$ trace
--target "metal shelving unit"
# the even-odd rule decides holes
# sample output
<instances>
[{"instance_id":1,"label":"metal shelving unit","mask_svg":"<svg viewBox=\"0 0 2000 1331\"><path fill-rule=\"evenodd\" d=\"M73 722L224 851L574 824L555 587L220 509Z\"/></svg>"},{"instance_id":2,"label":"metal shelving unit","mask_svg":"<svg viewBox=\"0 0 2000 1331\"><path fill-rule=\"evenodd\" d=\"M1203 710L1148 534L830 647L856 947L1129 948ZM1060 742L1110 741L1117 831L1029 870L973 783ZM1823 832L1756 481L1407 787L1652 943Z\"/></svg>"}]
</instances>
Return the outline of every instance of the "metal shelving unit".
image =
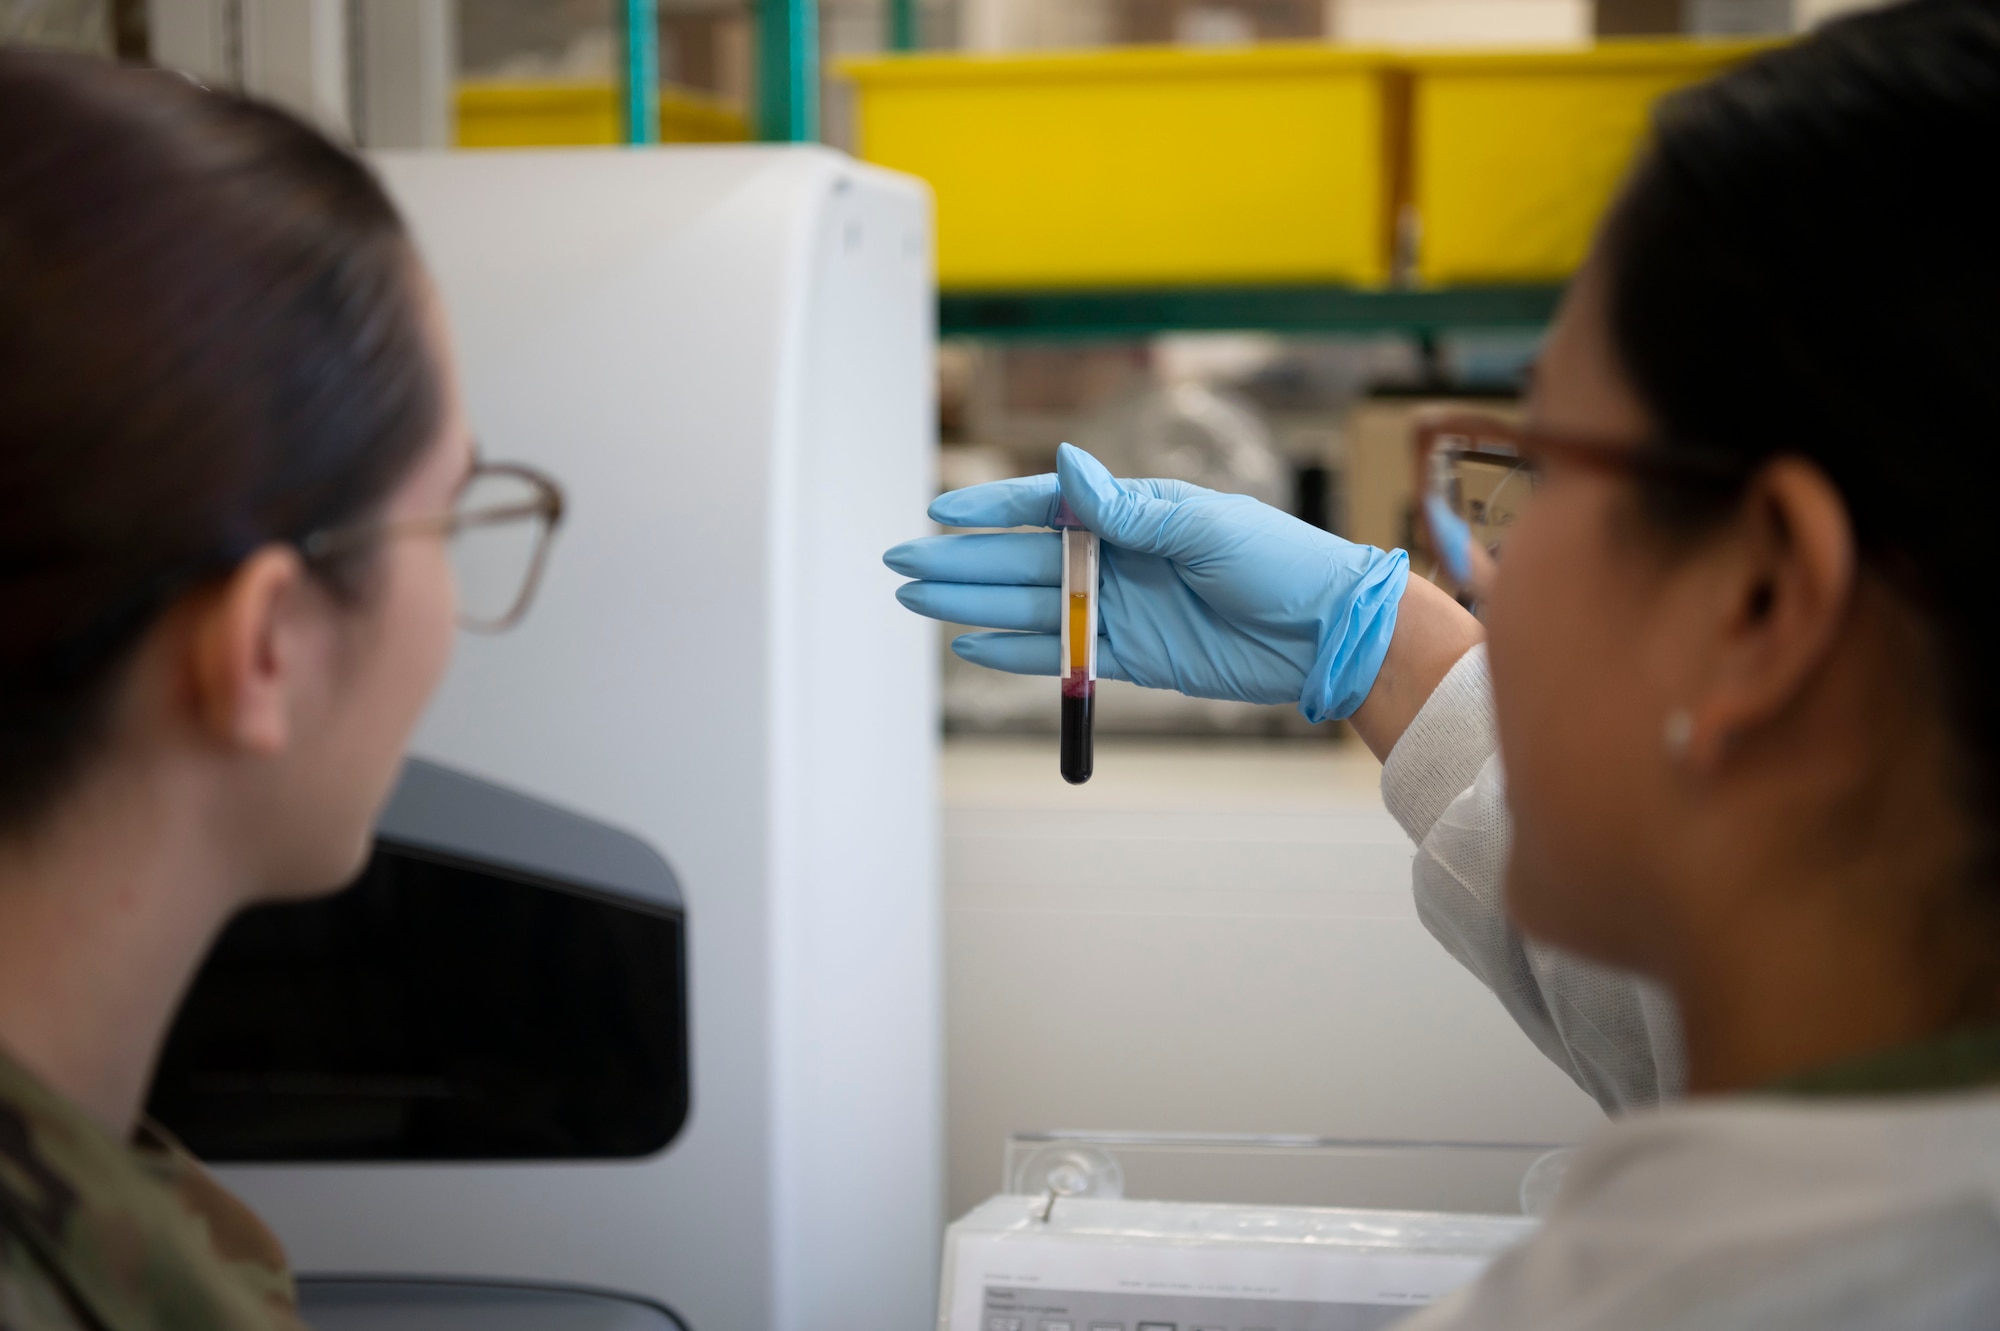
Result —
<instances>
[{"instance_id":1,"label":"metal shelving unit","mask_svg":"<svg viewBox=\"0 0 2000 1331\"><path fill-rule=\"evenodd\" d=\"M940 295L939 334L1008 339L1113 339L1180 331L1248 331L1340 333L1378 332L1403 333L1423 340L1451 330L1543 327L1552 316L1563 289L1558 285L1467 286L1436 289L1373 289L1328 285L1044 291L945 292Z\"/></svg>"},{"instance_id":2,"label":"metal shelving unit","mask_svg":"<svg viewBox=\"0 0 2000 1331\"><path fill-rule=\"evenodd\" d=\"M888 49L901 52L914 51L922 48L917 0L888 0L889 27L888 32Z\"/></svg>"},{"instance_id":3,"label":"metal shelving unit","mask_svg":"<svg viewBox=\"0 0 2000 1331\"><path fill-rule=\"evenodd\" d=\"M819 41L817 0L757 0L757 112L755 121L759 138L774 142L811 142L819 136Z\"/></svg>"},{"instance_id":4,"label":"metal shelving unit","mask_svg":"<svg viewBox=\"0 0 2000 1331\"><path fill-rule=\"evenodd\" d=\"M1310 333L1402 333L1428 346L1448 330L1538 328L1550 320L1563 288L1556 284L1466 286L1437 289L1371 288L1322 284L1296 285L980 291L946 290L938 297L940 335L1023 340L1120 339L1180 331L1256 331ZM818 20L816 0L756 0L758 95L755 122L760 137L768 141L807 142L818 138ZM657 141L657 0L625 0L624 102L630 143ZM910 51L920 48L918 0L888 0L886 39L889 50Z\"/></svg>"},{"instance_id":5,"label":"metal shelving unit","mask_svg":"<svg viewBox=\"0 0 2000 1331\"><path fill-rule=\"evenodd\" d=\"M777 142L809 142L817 139L819 131L818 5L815 0L756 0L757 33L757 102L753 123L759 138ZM658 142L658 77L657 0L622 0L623 65L620 76L626 143L640 145ZM892 5L892 38L907 32L910 44L915 44L915 7L901 0Z\"/></svg>"},{"instance_id":6,"label":"metal shelving unit","mask_svg":"<svg viewBox=\"0 0 2000 1331\"><path fill-rule=\"evenodd\" d=\"M659 142L659 77L657 0L623 0L625 59L621 91L626 142L635 146Z\"/></svg>"}]
</instances>

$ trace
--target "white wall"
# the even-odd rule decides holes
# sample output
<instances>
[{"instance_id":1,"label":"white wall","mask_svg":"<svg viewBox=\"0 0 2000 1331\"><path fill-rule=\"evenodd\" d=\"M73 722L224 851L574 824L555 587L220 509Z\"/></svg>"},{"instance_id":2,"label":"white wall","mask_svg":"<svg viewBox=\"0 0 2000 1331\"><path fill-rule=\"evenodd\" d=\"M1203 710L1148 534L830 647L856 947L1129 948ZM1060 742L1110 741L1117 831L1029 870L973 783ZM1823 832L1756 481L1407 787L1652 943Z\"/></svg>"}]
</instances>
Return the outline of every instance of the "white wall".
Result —
<instances>
[{"instance_id":1,"label":"white wall","mask_svg":"<svg viewBox=\"0 0 2000 1331\"><path fill-rule=\"evenodd\" d=\"M1517 1029L1495 998L1447 954L1417 920L1411 894L1411 844L1380 802L1377 765L1355 744L1101 742L1094 780L1077 789L1060 782L1053 739L956 741L947 749L945 853L951 1213L958 1215L999 1189L1003 1141L1022 1130L1274 1133L1403 1141L1566 1142L1602 1124L1601 1111ZM1344 1195L1258 1195L1259 1174L1248 1167L1198 1179L1201 1200L1357 1204ZM1406 1193L1428 1205L1493 1206L1491 1181L1468 1175L1459 1191L1412 1171ZM1409 1205L1392 1170L1364 1205Z\"/></svg>"},{"instance_id":2,"label":"white wall","mask_svg":"<svg viewBox=\"0 0 2000 1331\"><path fill-rule=\"evenodd\" d=\"M1793 20L1795 29L1802 31L1849 12L1882 7L1892 0L1793 0Z\"/></svg>"},{"instance_id":3,"label":"white wall","mask_svg":"<svg viewBox=\"0 0 2000 1331\"><path fill-rule=\"evenodd\" d=\"M1592 38L1593 10L1590 0L1328 0L1326 31L1337 40L1359 44L1409 46L1538 46L1583 44Z\"/></svg>"},{"instance_id":4,"label":"white wall","mask_svg":"<svg viewBox=\"0 0 2000 1331\"><path fill-rule=\"evenodd\" d=\"M148 0L148 20L155 63L184 71L208 84L241 89L283 104L340 138L351 136L347 0Z\"/></svg>"},{"instance_id":5,"label":"white wall","mask_svg":"<svg viewBox=\"0 0 2000 1331\"><path fill-rule=\"evenodd\" d=\"M351 137L347 0L236 0L240 8L239 33L242 87L293 108L330 132Z\"/></svg>"},{"instance_id":6,"label":"white wall","mask_svg":"<svg viewBox=\"0 0 2000 1331\"><path fill-rule=\"evenodd\" d=\"M1004 51L1043 48L1070 48L1096 46L1110 39L1113 15L1105 0L963 0L959 23L959 41L965 49L979 51Z\"/></svg>"},{"instance_id":7,"label":"white wall","mask_svg":"<svg viewBox=\"0 0 2000 1331\"><path fill-rule=\"evenodd\" d=\"M456 0L355 0L349 14L358 27L353 46L359 57L353 112L355 138L369 148L445 148L453 145L456 76Z\"/></svg>"},{"instance_id":8,"label":"white wall","mask_svg":"<svg viewBox=\"0 0 2000 1331\"><path fill-rule=\"evenodd\" d=\"M237 11L233 0L148 0L148 25L154 63L192 75L206 84L234 87L240 84L240 60L237 53Z\"/></svg>"},{"instance_id":9,"label":"white wall","mask_svg":"<svg viewBox=\"0 0 2000 1331\"><path fill-rule=\"evenodd\" d=\"M239 89L289 107L336 137L376 148L441 148L451 146L455 74L455 0L146 0L154 63L187 73L212 86Z\"/></svg>"}]
</instances>

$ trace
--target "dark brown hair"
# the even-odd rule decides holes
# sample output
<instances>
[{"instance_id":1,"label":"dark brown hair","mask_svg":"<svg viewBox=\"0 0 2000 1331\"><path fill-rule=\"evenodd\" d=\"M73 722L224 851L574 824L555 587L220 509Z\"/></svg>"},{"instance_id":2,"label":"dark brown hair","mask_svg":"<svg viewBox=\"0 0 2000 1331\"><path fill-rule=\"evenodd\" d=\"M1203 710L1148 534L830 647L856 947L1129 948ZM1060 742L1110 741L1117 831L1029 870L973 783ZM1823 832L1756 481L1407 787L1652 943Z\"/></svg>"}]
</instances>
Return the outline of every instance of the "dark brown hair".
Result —
<instances>
[{"instance_id":1,"label":"dark brown hair","mask_svg":"<svg viewBox=\"0 0 2000 1331\"><path fill-rule=\"evenodd\" d=\"M1994 459L2000 440L2000 226L1993 166L2000 148L2000 4L1992 0L1916 0L1843 20L1661 105L1650 150L1625 190L1605 233L1612 337L1625 371L1669 442L1733 455L1748 471L1778 454L1809 458L1842 492L1865 562L1922 612L1935 633L1973 821L1987 835L1981 877L2000 881L2000 651L1990 589L1996 546ZM1643 510L1659 529L1694 538L1736 509L1740 489L1642 483Z\"/></svg>"},{"instance_id":2,"label":"dark brown hair","mask_svg":"<svg viewBox=\"0 0 2000 1331\"><path fill-rule=\"evenodd\" d=\"M439 427L442 394L425 333L416 262L399 216L365 165L289 114L164 73L51 53L0 49L0 458L0 829L15 829L53 801L98 737L122 667L159 613L194 584L223 574L254 549L357 518L382 503ZM364 561L315 570L343 596L358 594Z\"/></svg>"}]
</instances>

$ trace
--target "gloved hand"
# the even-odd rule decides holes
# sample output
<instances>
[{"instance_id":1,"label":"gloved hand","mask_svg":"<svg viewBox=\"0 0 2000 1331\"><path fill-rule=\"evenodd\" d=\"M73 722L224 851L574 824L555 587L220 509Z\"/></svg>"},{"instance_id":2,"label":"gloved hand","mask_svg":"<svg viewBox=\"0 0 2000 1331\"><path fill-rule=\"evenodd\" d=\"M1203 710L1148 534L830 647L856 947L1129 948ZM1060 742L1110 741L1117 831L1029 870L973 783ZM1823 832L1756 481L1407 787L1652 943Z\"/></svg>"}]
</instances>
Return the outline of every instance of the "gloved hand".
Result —
<instances>
[{"instance_id":1,"label":"gloved hand","mask_svg":"<svg viewBox=\"0 0 2000 1331\"><path fill-rule=\"evenodd\" d=\"M1101 540L1099 675L1202 697L1298 705L1309 721L1347 717L1365 700L1386 655L1408 576L1407 555L1349 543L1248 497L1222 494L1175 480L1116 481L1091 455L1064 443L1056 474L990 483L944 494L928 510L934 521L958 527L1050 526L1062 502ZM952 643L958 655L977 664L1016 673L1057 675L1059 653L1060 535L1009 532L928 537L897 545L884 556L890 569L918 580L897 589L902 604L929 617L1007 631L963 634Z\"/></svg>"}]
</instances>

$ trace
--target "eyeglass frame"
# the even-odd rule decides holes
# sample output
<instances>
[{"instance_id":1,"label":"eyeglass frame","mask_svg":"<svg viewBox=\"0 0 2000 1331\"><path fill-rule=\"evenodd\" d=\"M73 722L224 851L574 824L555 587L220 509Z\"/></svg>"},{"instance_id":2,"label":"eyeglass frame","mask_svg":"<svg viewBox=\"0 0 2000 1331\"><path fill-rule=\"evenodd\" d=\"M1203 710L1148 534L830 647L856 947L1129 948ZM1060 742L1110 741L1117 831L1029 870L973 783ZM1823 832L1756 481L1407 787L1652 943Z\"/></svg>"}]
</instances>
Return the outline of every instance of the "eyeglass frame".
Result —
<instances>
[{"instance_id":1,"label":"eyeglass frame","mask_svg":"<svg viewBox=\"0 0 2000 1331\"><path fill-rule=\"evenodd\" d=\"M323 560L385 540L414 536L440 535L449 538L471 528L498 526L522 520L536 520L535 548L525 577L513 603L502 615L491 619L472 618L461 610L456 620L461 628L474 633L497 634L516 626L525 615L539 587L553 539L567 508L563 487L550 475L526 464L474 461L463 484L468 488L481 477L512 476L528 483L535 495L524 502L465 512L455 508L445 512L399 519L371 519L312 532L297 542L297 548L308 561Z\"/></svg>"},{"instance_id":2,"label":"eyeglass frame","mask_svg":"<svg viewBox=\"0 0 2000 1331\"><path fill-rule=\"evenodd\" d=\"M1678 445L1659 437L1635 441L1573 435L1522 424L1492 412L1452 412L1420 415L1413 424L1411 449L1416 481L1418 526L1433 557L1445 563L1426 501L1436 494L1431 479L1433 460L1443 439L1502 443L1503 449L1466 448L1450 450L1453 459L1531 465L1539 454L1568 465L1602 473L1720 484L1738 482L1753 470L1756 462L1710 448ZM1468 551L1469 576L1462 580L1464 589L1483 596L1489 589L1496 564L1492 552L1474 543Z\"/></svg>"}]
</instances>

